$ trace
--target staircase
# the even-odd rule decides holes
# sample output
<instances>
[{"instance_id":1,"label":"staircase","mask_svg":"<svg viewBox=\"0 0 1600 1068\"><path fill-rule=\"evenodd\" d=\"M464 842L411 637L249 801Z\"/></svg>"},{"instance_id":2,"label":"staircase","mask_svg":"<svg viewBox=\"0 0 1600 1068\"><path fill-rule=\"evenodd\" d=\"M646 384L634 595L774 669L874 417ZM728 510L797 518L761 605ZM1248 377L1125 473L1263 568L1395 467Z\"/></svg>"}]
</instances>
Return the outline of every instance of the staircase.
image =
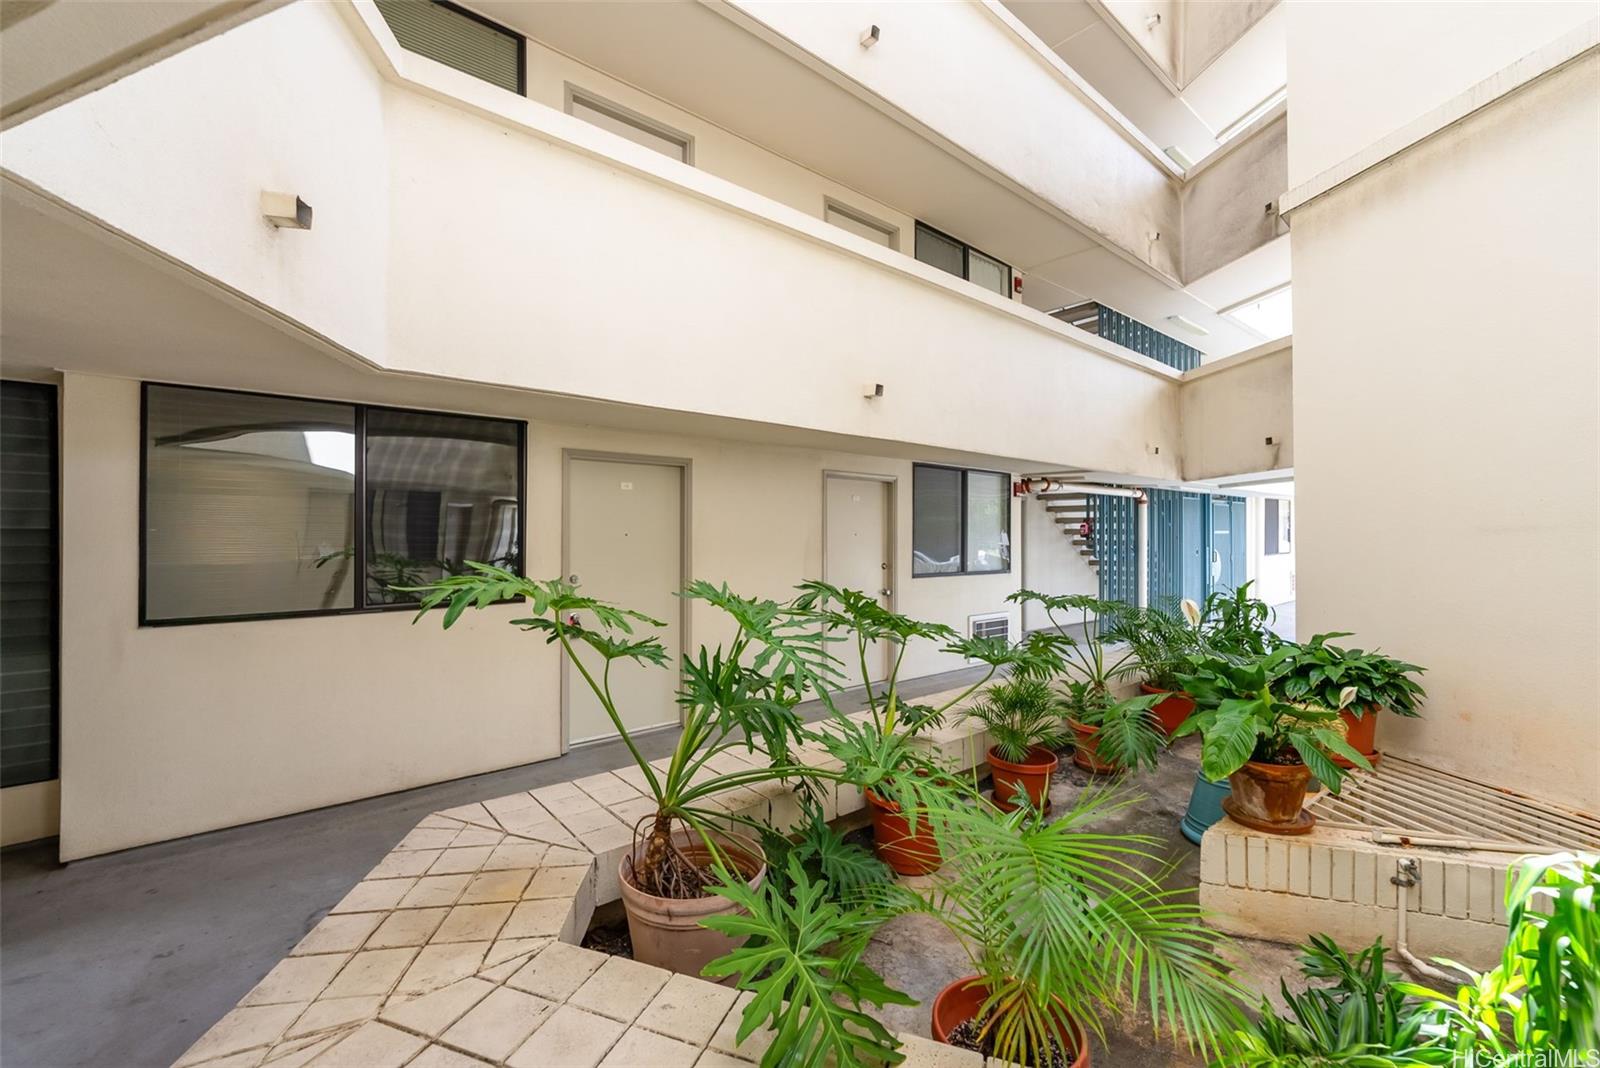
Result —
<instances>
[{"instance_id":1,"label":"staircase","mask_svg":"<svg viewBox=\"0 0 1600 1068\"><path fill-rule=\"evenodd\" d=\"M1092 495L1084 492L1067 489L1053 489L1035 493L1035 498L1042 504L1077 551L1094 569L1099 567L1094 537L1095 511Z\"/></svg>"}]
</instances>

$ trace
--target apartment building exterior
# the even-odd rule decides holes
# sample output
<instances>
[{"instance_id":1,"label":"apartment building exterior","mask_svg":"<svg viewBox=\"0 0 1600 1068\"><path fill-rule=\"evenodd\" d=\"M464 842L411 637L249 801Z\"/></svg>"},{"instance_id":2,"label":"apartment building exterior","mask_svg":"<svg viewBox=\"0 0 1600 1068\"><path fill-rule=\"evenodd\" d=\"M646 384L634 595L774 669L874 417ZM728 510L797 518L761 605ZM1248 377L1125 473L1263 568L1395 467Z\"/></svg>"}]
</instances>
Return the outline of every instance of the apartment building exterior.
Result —
<instances>
[{"instance_id":1,"label":"apartment building exterior","mask_svg":"<svg viewBox=\"0 0 1600 1068\"><path fill-rule=\"evenodd\" d=\"M691 577L770 597L811 576L877 592L896 609L971 632L1019 634L1029 625L1005 599L1018 588L1105 590L1105 562L1084 553L1024 478L1170 495L1175 527L1193 497L1202 541L1172 540L1169 557L1198 552L1200 590L1252 579L1295 598L1283 548L1359 544L1330 509L1347 495L1349 434L1323 408L1352 341L1327 328L1317 389L1305 389L1296 337L1276 336L1291 277L1279 196L1329 163L1295 156L1295 112L1281 97L1294 5L1253 5L1231 26L1087 5L451 4L358 1L230 6L137 69L83 67L82 91L24 98L0 138L7 423L30 428L56 587L31 594L55 605L50 749L6 793L8 840L58 833L64 861L550 757L604 734L549 652L508 626L513 604L464 618L449 635L413 624L403 586L462 559L491 559L538 576L562 575L668 621L673 651L717 639L713 619L672 596ZM1287 495L1307 424L1320 426L1322 486L1301 527ZM674 721L669 677L619 679L643 727ZM1406 604L1350 621L1409 653ZM1355 608L1333 594L1337 556L1307 557L1332 627ZM1090 75L1085 42L1109 33L1122 65ZM1123 595L1186 587L1181 564L1166 587L1136 567ZM1215 116L1203 135L1171 123L1170 102ZM963 666L922 648L903 674L929 675ZM1594 76L1593 44L1548 85ZM1162 86L1164 104L1135 120L1142 78ZM1593 439L1593 403L1570 424L1574 449ZM1220 506L1239 547L1220 552L1210 520ZM1594 532L1591 495L1561 537ZM49 10L7 31L49 34ZM1091 333L1064 312L1106 308ZM1552 8L1540 33L1576 32ZM1594 148L1569 129L1566 152Z\"/></svg>"}]
</instances>

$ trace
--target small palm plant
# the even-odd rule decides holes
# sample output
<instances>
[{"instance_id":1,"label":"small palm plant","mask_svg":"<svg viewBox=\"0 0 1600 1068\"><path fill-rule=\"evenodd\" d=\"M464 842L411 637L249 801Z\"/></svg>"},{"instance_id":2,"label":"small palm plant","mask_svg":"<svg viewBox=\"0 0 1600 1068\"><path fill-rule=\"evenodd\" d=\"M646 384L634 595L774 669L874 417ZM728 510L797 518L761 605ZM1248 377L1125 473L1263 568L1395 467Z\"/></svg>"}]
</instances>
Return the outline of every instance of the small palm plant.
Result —
<instances>
[{"instance_id":1,"label":"small palm plant","mask_svg":"<svg viewBox=\"0 0 1600 1068\"><path fill-rule=\"evenodd\" d=\"M1069 1065L1081 1051L1083 1027L1103 1037L1105 1019L1143 1001L1155 1027L1197 1049L1209 1049L1241 1023L1240 994L1219 951L1225 936L1207 927L1189 892L1165 889L1158 878L1164 867L1153 854L1154 838L1105 834L1090 825L1133 801L1104 791L1083 793L1073 807L1053 822L1025 807L1001 819L980 811L952 815L953 856L924 892L897 887L882 891L890 911L927 913L954 931L967 951L976 975L946 991L974 991L968 1030L979 1049L995 1059L1033 1068L1053 1064L1058 1052ZM959 1022L935 1003L935 1029Z\"/></svg>"},{"instance_id":2,"label":"small palm plant","mask_svg":"<svg viewBox=\"0 0 1600 1068\"><path fill-rule=\"evenodd\" d=\"M1036 746L1055 750L1066 744L1069 738L1062 721L1063 705L1061 697L1049 683L1039 678L1017 675L991 685L979 700L965 710L964 717L982 722L990 735L995 753L1007 761L1018 763L1024 761Z\"/></svg>"}]
</instances>

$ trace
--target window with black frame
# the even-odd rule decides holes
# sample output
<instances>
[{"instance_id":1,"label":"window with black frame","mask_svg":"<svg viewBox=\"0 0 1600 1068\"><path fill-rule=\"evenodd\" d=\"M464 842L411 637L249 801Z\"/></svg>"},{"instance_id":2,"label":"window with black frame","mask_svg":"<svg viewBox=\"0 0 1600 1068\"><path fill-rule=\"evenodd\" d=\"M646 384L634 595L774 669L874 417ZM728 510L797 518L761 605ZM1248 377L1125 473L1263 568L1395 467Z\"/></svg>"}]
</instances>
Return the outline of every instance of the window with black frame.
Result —
<instances>
[{"instance_id":1,"label":"window with black frame","mask_svg":"<svg viewBox=\"0 0 1600 1068\"><path fill-rule=\"evenodd\" d=\"M1009 265L949 235L918 222L915 229L915 259L967 280L1008 299L1013 298L1013 270Z\"/></svg>"},{"instance_id":2,"label":"window with black frame","mask_svg":"<svg viewBox=\"0 0 1600 1068\"><path fill-rule=\"evenodd\" d=\"M913 468L913 576L1005 573L1011 569L1010 517L1010 478L1004 473L918 464Z\"/></svg>"},{"instance_id":3,"label":"window with black frame","mask_svg":"<svg viewBox=\"0 0 1600 1068\"><path fill-rule=\"evenodd\" d=\"M524 423L179 386L145 386L141 622L152 624L213 621L336 613L411 602L392 587L426 583L476 560L521 570Z\"/></svg>"}]
</instances>

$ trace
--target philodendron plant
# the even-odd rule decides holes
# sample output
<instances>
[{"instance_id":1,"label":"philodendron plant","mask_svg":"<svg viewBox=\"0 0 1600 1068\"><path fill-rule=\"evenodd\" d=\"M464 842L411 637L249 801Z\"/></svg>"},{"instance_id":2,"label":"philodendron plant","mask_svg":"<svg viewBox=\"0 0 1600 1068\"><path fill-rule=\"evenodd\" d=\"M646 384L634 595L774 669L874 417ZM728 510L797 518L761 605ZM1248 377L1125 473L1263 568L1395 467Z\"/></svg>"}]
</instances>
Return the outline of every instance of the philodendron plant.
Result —
<instances>
[{"instance_id":1,"label":"philodendron plant","mask_svg":"<svg viewBox=\"0 0 1600 1068\"><path fill-rule=\"evenodd\" d=\"M838 673L815 615L799 604L741 597L724 587L696 581L682 595L722 610L736 626L729 644L682 657L679 698L683 719L682 733L665 770L658 770L640 753L612 692L611 671L620 661L665 668L669 659L658 636L635 634L635 627L659 628L663 621L588 596L564 580L532 580L487 564L468 564L469 571L413 590L422 595L418 619L438 605L449 604L441 622L448 630L467 609L524 598L529 614L510 622L557 645L612 722L642 776L656 809L635 828L636 849L629 879L638 890L660 898L702 898L717 881L721 852L715 833L733 822L760 831L765 825L713 804L718 793L777 779L838 779L839 772L807 766L796 759L792 748L804 740L802 722L794 707L807 693L826 685ZM759 755L767 764L719 772L717 757L733 749ZM679 828L698 838L715 862L706 868L678 844ZM578 646L594 654L587 663Z\"/></svg>"},{"instance_id":2,"label":"philodendron plant","mask_svg":"<svg viewBox=\"0 0 1600 1068\"><path fill-rule=\"evenodd\" d=\"M1331 757L1336 753L1362 769L1372 770L1366 758L1348 744L1338 726L1338 711L1354 698L1353 687L1340 693L1333 708L1291 701L1282 693L1279 672L1284 660L1293 655L1293 648L1242 663L1219 657L1201 661L1179 681L1196 702L1198 711L1175 730L1174 738L1198 732L1203 738L1201 762L1203 776L1214 781L1228 777L1249 762L1285 765L1304 764L1331 792L1338 793L1345 772Z\"/></svg>"},{"instance_id":3,"label":"philodendron plant","mask_svg":"<svg viewBox=\"0 0 1600 1068\"><path fill-rule=\"evenodd\" d=\"M1133 610L1121 603L1078 594L1052 595L1024 589L1007 596L1008 601L1022 605L1037 604L1044 610L1054 632L1053 636L1062 652L1061 657L1065 671L1070 680L1081 682L1091 693L1092 700L1109 693L1114 683L1138 669L1138 655L1132 647L1123 646L1115 650L1108 648L1108 639L1113 641L1119 620ZM1075 623L1084 639L1080 641L1068 632L1075 622L1069 618L1074 612L1077 616Z\"/></svg>"},{"instance_id":4,"label":"philodendron plant","mask_svg":"<svg viewBox=\"0 0 1600 1068\"><path fill-rule=\"evenodd\" d=\"M844 716L824 686L819 693L831 714L813 737L843 764L845 779L902 807L913 827L934 801L972 793L915 742L918 734L941 725L949 713L988 683L1001 668L1039 678L1060 669L1060 642L1054 635L1036 634L1017 646L996 638L963 637L949 625L916 620L885 608L875 596L817 581L804 583L795 604L820 621L824 638L853 645L870 714L863 720ZM899 692L899 674L909 647L916 641L931 642L949 656L983 664L986 670L978 680L935 706L904 701ZM875 683L868 663L869 649L879 641L891 647L891 663L886 679Z\"/></svg>"}]
</instances>

